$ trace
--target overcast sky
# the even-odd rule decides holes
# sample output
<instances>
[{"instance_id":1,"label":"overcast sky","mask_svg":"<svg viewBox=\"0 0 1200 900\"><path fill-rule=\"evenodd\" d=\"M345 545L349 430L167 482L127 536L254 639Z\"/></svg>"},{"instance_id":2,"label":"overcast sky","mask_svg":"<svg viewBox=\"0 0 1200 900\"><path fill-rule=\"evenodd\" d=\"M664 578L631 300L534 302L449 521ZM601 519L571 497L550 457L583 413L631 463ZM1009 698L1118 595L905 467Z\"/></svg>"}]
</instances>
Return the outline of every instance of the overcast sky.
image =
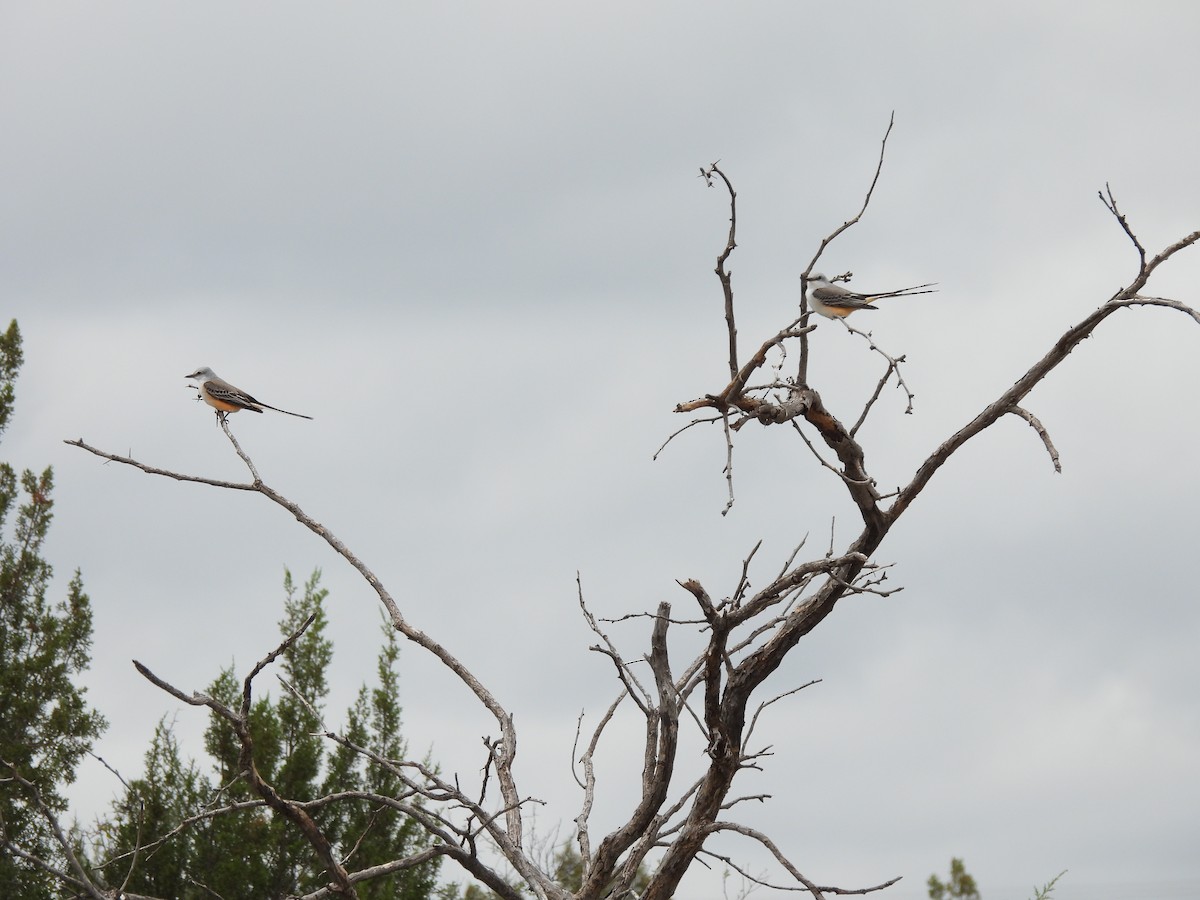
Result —
<instances>
[{"instance_id":1,"label":"overcast sky","mask_svg":"<svg viewBox=\"0 0 1200 900\"><path fill-rule=\"evenodd\" d=\"M747 552L763 540L751 578L763 585L806 534L814 556L855 536L855 508L789 429L745 428L735 450L737 504L726 517L721 431L698 426L650 457L682 420L673 405L724 388L726 334L713 264L727 237L728 197L696 176L718 158L739 192L739 247L732 260L742 345L751 349L795 315L800 274L822 237L859 209L891 111L897 115L881 180L865 220L828 249L821 266L869 289L937 280L941 293L887 304L868 324L888 352L907 355L915 414L889 389L861 439L882 487L905 483L922 459L1136 272L1136 253L1096 196L1107 182L1151 252L1200 227L1199 6L1181 3L513 3L3 4L0 8L0 286L27 342L16 415L0 452L14 466L56 469L56 517L47 546L59 593L79 566L96 612L89 699L111 722L96 751L129 778L137 775L156 720L170 715L196 755L205 720L138 677L133 657L185 690L201 689L230 662L242 673L278 641L283 571L323 570L335 647L332 726L373 671L379 615L372 590L319 540L262 498L144 476L62 444L73 437L160 467L237 481L247 473L183 377L203 364L269 403L316 417L237 415L232 426L265 479L334 531L383 579L413 624L445 642L517 715L520 791L548 801L537 822L544 834L579 811L569 761L577 714L594 724L617 689L577 610L576 572L592 610L612 618L670 601L681 616L694 612L675 580L696 577L718 598L732 591ZM1200 327L1166 309L1115 314L1027 399L1063 455L1059 476L1030 428L1011 416L971 443L939 474L878 551L898 595L846 599L768 683L763 699L818 677L822 683L773 706L755 734L776 754L734 790L773 795L742 818L767 832L815 882L857 887L904 875L893 900L924 897L924 880L961 855L989 900L1018 900L1065 868L1058 897L1146 900L1200 895L1200 604L1195 582ZM416 647L402 649L402 695L409 743L467 781L477 778L490 719ZM824 321L814 335L813 383L836 414L851 422L882 370L865 346ZM630 807L640 762L632 716L611 730L595 829L611 828ZM1149 293L1200 304L1200 250L1189 250L1155 275ZM84 763L75 795L84 816L102 810L119 786L97 762ZM696 870L681 898L720 898L720 874ZM611 628L629 657L646 648L645 619ZM783 878L753 847L713 844L779 881ZM690 731L683 768L698 765L700 742ZM678 662L696 644L676 628Z\"/></svg>"}]
</instances>

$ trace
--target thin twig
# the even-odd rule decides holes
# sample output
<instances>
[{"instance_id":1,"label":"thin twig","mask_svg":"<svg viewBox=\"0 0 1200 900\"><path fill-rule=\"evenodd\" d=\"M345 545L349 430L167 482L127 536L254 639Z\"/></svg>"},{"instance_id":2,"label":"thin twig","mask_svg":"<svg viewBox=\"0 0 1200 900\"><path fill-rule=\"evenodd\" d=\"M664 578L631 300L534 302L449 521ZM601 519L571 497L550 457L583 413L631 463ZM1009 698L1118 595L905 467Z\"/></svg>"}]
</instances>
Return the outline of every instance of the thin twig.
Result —
<instances>
[{"instance_id":1,"label":"thin twig","mask_svg":"<svg viewBox=\"0 0 1200 900\"><path fill-rule=\"evenodd\" d=\"M817 250L804 271L805 276L810 274L827 246L840 235L860 221L869 204L880 177L885 156L887 142L894 125L894 110L889 118L889 122L881 143L877 166L861 207L857 214L837 228L822 240Z\"/></svg>"},{"instance_id":2,"label":"thin twig","mask_svg":"<svg viewBox=\"0 0 1200 900\"><path fill-rule=\"evenodd\" d=\"M724 472L727 483L728 496L726 505L721 512L722 516L726 516L735 503L733 481L733 445L727 408L722 410L723 431L726 443L726 463Z\"/></svg>"},{"instance_id":3,"label":"thin twig","mask_svg":"<svg viewBox=\"0 0 1200 900\"><path fill-rule=\"evenodd\" d=\"M748 744L755 728L760 714L769 706L778 701L816 684L821 683L822 679L817 678L775 696L759 704L744 735L742 745L744 750Z\"/></svg>"},{"instance_id":4,"label":"thin twig","mask_svg":"<svg viewBox=\"0 0 1200 900\"><path fill-rule=\"evenodd\" d=\"M659 456L671 441L676 437L697 424L709 424L721 420L721 416L715 416L708 418L694 419L670 435L659 447L652 456L652 460L656 461Z\"/></svg>"},{"instance_id":5,"label":"thin twig","mask_svg":"<svg viewBox=\"0 0 1200 900\"><path fill-rule=\"evenodd\" d=\"M1098 192L1099 197L1109 211L1117 220L1123 230L1133 244L1139 255L1139 273L1146 269L1146 251L1132 230L1126 218L1119 210L1109 183L1105 182L1105 191Z\"/></svg>"},{"instance_id":6,"label":"thin twig","mask_svg":"<svg viewBox=\"0 0 1200 900\"><path fill-rule=\"evenodd\" d=\"M870 408L886 380L894 372L898 382L898 386L903 389L907 397L907 403L904 414L912 414L915 395L904 380L900 367L901 363L906 361L905 354L895 358L885 351L876 343L872 333L863 331L850 325L845 317L838 320L848 331L867 340L870 350L879 354L884 357L888 364L887 370L876 389L875 395L869 400L858 421L849 432L851 436L855 434L865 419Z\"/></svg>"},{"instance_id":7,"label":"thin twig","mask_svg":"<svg viewBox=\"0 0 1200 900\"><path fill-rule=\"evenodd\" d=\"M889 117L889 123L882 139L876 169L860 209L857 214L823 238L818 248L801 275L801 308L804 315L808 314L807 297L807 281L818 261L829 244L847 230L861 220L870 202L881 174L888 139L894 126L894 110ZM809 348L807 333L800 338L800 350L797 373L797 384L808 384L808 370Z\"/></svg>"}]
</instances>

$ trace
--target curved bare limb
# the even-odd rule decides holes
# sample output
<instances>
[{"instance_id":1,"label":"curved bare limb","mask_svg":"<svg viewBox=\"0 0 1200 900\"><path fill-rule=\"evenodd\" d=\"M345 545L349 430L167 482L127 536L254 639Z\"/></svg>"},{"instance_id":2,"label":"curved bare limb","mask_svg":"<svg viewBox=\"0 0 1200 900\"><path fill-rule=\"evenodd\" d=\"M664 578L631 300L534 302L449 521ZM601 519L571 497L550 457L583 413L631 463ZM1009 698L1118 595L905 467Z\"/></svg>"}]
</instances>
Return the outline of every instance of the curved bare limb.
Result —
<instances>
[{"instance_id":1,"label":"curved bare limb","mask_svg":"<svg viewBox=\"0 0 1200 900\"><path fill-rule=\"evenodd\" d=\"M740 834L756 841L769 850L779 863L817 900L823 900L825 894L846 895L860 895L884 890L900 881L902 877L896 877L880 884L869 887L851 889L832 886L819 886L804 876L769 837L759 831L737 823L717 821L710 826L710 832L728 831Z\"/></svg>"}]
</instances>

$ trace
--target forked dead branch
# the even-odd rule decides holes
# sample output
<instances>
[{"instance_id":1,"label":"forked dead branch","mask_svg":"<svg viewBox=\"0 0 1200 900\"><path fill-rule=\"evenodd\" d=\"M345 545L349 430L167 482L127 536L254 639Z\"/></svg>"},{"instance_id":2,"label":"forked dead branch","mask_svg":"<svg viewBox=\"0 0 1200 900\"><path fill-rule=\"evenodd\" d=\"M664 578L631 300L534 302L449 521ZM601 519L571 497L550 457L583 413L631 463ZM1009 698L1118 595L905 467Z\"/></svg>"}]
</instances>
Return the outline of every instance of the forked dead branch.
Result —
<instances>
[{"instance_id":1,"label":"forked dead branch","mask_svg":"<svg viewBox=\"0 0 1200 900\"><path fill-rule=\"evenodd\" d=\"M396 797L349 791L302 802L279 795L255 769L254 744L245 715L254 678L283 647L274 649L244 680L240 711L175 686L139 665L144 677L183 701L217 710L241 741L243 774L263 803L294 825L325 864L329 883L307 897L357 897L356 886L440 854L503 898L515 900L522 894L508 883L514 875L534 896L548 900L593 900L630 897L640 867L653 871L639 898L669 900L695 861L715 861L751 878L736 854L709 843L722 835L764 848L779 864L778 877L750 880L817 898L882 890L897 879L865 887L828 887L806 875L773 838L734 820L740 803L766 801L767 794L737 795L732 791L739 772L769 767L770 746L749 746L753 731L781 699L808 685L778 685L770 694L760 690L793 648L831 613L841 598L857 593L888 594L887 569L872 560L881 542L947 459L1006 414L1029 422L1058 468L1058 455L1046 426L1020 404L1105 319L1121 308L1148 304L1176 309L1200 324L1200 314L1182 301L1142 294L1150 276L1176 253L1200 240L1197 230L1151 256L1144 250L1109 190L1101 197L1135 248L1138 264L1132 280L1064 334L1005 391L930 453L900 490L884 496L876 488L858 435L892 378L912 397L900 376L903 354L882 354L885 364L879 384L860 410L830 410L809 378L809 327L803 313L756 343L744 360L739 349L732 276L725 265L736 248L736 195L729 177L715 164L702 170L707 182L724 186L729 194L730 230L716 266L728 336L728 383L676 407L681 414L709 410L708 422L723 422L732 503L734 441L750 420L799 432L844 486L863 528L843 549L798 562L803 542L765 586L752 592L749 575L754 555L730 560L735 592L718 599L696 579L681 579L690 614L673 617L670 605L604 623L589 613L580 587L580 610L598 639L594 647L612 673L616 697L589 733L577 725L574 769L582 797L574 821L584 883L575 891L563 886L530 846L526 816L533 797L519 788L514 766L518 744L512 713L444 643L420 630L366 564L321 523L265 483L224 422L225 435L250 472L250 482L229 482L172 472L74 440L66 442L101 458L139 469L146 474L263 495L327 543L373 588L396 631L434 657L450 677L466 685L495 722L496 733L484 739L485 771L472 785L438 773L415 759L386 759L330 731L326 736L397 776L405 789ZM435 841L418 855L355 871L352 855L331 847L309 813L316 807L341 803L385 804L409 814ZM635 801L617 826L601 836L592 818L599 786L595 756L618 712L625 706L643 723L642 764ZM826 237L801 275L801 292L825 249L865 214L882 170L887 134L861 210ZM82 896L111 897L104 869L89 872L80 867L60 877ZM640 628L643 617L650 627L645 655L628 659L606 628ZM680 663L670 652L679 628L699 637L703 649ZM699 748L706 756L701 774L682 785L676 762ZM771 373L770 360L795 347L793 374ZM237 814L244 804L196 812L196 818ZM137 853L126 856L115 869L136 865Z\"/></svg>"}]
</instances>

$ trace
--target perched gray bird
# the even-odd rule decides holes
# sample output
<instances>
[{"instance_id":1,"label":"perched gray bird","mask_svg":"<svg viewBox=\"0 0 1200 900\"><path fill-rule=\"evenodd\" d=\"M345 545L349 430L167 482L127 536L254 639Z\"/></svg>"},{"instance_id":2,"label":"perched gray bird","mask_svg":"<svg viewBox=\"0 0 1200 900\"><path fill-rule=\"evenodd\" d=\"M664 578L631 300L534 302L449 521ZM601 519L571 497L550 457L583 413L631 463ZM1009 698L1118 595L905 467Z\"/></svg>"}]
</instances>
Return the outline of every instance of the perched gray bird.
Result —
<instances>
[{"instance_id":1,"label":"perched gray bird","mask_svg":"<svg viewBox=\"0 0 1200 900\"><path fill-rule=\"evenodd\" d=\"M808 278L806 299L811 310L828 318L844 318L858 310L873 310L877 308L870 303L877 300L890 297L909 296L934 292L934 282L886 292L863 293L855 292L831 282L823 274L814 274Z\"/></svg>"},{"instance_id":2,"label":"perched gray bird","mask_svg":"<svg viewBox=\"0 0 1200 900\"><path fill-rule=\"evenodd\" d=\"M196 382L200 398L217 411L217 417L222 420L230 413L245 409L262 414L264 408L294 416L312 420L309 416L280 409L263 403L244 391L218 377L211 368L202 367L186 377Z\"/></svg>"}]
</instances>

